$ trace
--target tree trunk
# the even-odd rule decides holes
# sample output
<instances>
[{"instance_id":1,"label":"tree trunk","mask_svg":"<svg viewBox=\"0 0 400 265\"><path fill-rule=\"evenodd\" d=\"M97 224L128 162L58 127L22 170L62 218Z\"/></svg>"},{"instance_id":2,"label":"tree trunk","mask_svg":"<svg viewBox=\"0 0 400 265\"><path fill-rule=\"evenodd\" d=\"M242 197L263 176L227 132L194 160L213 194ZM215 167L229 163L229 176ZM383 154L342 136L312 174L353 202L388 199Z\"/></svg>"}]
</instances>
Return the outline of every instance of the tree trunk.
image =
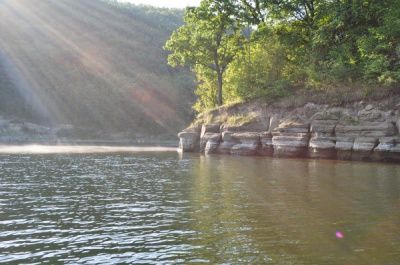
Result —
<instances>
[{"instance_id":1,"label":"tree trunk","mask_svg":"<svg viewBox=\"0 0 400 265\"><path fill-rule=\"evenodd\" d=\"M223 84L222 73L219 71L217 72L218 76L218 104L220 107L223 103L222 94L222 88Z\"/></svg>"}]
</instances>

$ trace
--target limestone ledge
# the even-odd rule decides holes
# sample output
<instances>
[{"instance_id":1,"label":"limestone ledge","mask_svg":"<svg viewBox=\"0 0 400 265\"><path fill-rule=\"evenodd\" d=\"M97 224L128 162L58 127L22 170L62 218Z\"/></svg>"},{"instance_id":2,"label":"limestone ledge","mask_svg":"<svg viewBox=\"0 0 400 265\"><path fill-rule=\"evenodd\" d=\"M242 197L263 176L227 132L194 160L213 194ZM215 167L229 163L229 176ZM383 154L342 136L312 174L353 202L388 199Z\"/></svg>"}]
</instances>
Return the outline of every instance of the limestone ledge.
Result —
<instances>
[{"instance_id":1,"label":"limestone ledge","mask_svg":"<svg viewBox=\"0 0 400 265\"><path fill-rule=\"evenodd\" d=\"M243 126L232 126L228 124L203 124L202 126L190 127L178 134L180 141L179 147L182 152L198 152L208 154L225 154L249 156L262 156L300 158L348 160L363 161L400 162L400 111L386 110L370 105L358 109L350 108L330 108L309 103L300 110L292 111L264 111L264 116L257 120Z\"/></svg>"}]
</instances>

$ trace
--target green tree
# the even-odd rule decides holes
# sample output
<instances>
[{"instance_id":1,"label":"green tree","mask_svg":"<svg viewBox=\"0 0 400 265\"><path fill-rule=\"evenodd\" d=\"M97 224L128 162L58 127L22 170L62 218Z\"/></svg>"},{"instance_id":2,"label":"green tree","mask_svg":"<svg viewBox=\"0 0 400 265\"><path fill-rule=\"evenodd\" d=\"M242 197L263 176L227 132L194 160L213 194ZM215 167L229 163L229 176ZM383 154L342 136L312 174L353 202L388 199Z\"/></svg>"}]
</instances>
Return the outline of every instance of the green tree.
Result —
<instances>
[{"instance_id":1,"label":"green tree","mask_svg":"<svg viewBox=\"0 0 400 265\"><path fill-rule=\"evenodd\" d=\"M378 0L340 0L338 1L322 1L318 10L312 36L312 57L316 66L312 73L323 82L336 83L346 80L353 82L360 82L389 84L395 81L398 68L398 56L396 56L396 48L399 43L399 0L382 1Z\"/></svg>"},{"instance_id":2,"label":"green tree","mask_svg":"<svg viewBox=\"0 0 400 265\"><path fill-rule=\"evenodd\" d=\"M379 0L338 0L334 1L322 0L242 0L236 1L242 10L248 10L247 20L258 25L259 29L266 27L275 32L279 37L282 44L286 49L286 58L295 70L292 81L302 81L307 86L318 87L347 80L354 82L381 83L386 85L395 83L400 80L399 67L399 45L400 2L396 0L383 1Z\"/></svg>"},{"instance_id":3,"label":"green tree","mask_svg":"<svg viewBox=\"0 0 400 265\"><path fill-rule=\"evenodd\" d=\"M360 53L360 61L363 67L364 78L370 82L368 83L375 83L387 85L398 83L400 80L400 1L396 0L392 0L388 1L385 1L379 5L375 5L373 11L369 15L373 14L375 18L375 24L367 29L366 33L358 38L357 39L357 46Z\"/></svg>"},{"instance_id":4,"label":"green tree","mask_svg":"<svg viewBox=\"0 0 400 265\"><path fill-rule=\"evenodd\" d=\"M318 26L320 15L319 11L326 1L320 0L289 0L285 1L277 0L237 0L236 3L240 8L240 20L243 20L252 25L256 25L256 29L253 35L253 39L268 40L272 37L278 36L285 55L284 59L287 63L286 68L291 65L292 81L295 83L304 82L311 69L319 68L314 66L320 62L314 56L314 40L315 30ZM268 49L264 49L265 52L270 53Z\"/></svg>"},{"instance_id":5,"label":"green tree","mask_svg":"<svg viewBox=\"0 0 400 265\"><path fill-rule=\"evenodd\" d=\"M228 68L229 64L233 61L238 52L242 49L245 39L242 34L242 26L237 20L237 9L235 5L227 1L203 0L198 8L186 8L185 20L186 24L173 32L172 36L165 44L164 49L172 51L168 58L168 63L173 66L179 65L190 65L192 69L198 75L198 80L202 80L209 84L211 80L216 80L217 95L218 99L217 104L222 106L223 100L223 90L224 74ZM212 70L207 72L205 69ZM200 97L204 96L200 94Z\"/></svg>"},{"instance_id":6,"label":"green tree","mask_svg":"<svg viewBox=\"0 0 400 265\"><path fill-rule=\"evenodd\" d=\"M283 48L276 36L271 33L261 39L257 39L248 43L245 50L237 58L231 65L226 74L226 85L232 99L240 98L246 100L255 98L259 99L261 98L270 102L275 99L287 95L288 90L291 86L289 77L287 73L287 62Z\"/></svg>"}]
</instances>

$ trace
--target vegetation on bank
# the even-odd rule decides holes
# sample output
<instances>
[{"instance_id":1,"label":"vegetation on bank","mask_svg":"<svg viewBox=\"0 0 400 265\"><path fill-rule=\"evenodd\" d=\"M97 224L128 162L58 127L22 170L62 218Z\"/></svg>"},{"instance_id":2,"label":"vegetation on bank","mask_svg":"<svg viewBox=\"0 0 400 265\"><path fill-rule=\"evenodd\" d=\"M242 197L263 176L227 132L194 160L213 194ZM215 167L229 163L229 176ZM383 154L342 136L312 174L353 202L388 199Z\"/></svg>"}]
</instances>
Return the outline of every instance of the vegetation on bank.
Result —
<instances>
[{"instance_id":1,"label":"vegetation on bank","mask_svg":"<svg viewBox=\"0 0 400 265\"><path fill-rule=\"evenodd\" d=\"M54 125L71 124L76 128L76 133L81 136L98 138L103 132L112 133L127 132L144 136L169 134L174 135L193 119L191 106L194 102L194 93L195 86L193 74L186 68L174 69L167 65L168 53L161 48L174 30L183 24L184 9L171 9L121 3L115 1L89 0L51 1L14 0L3 2L0 6L0 30L1 34L0 47L0 114L7 117Z\"/></svg>"},{"instance_id":2,"label":"vegetation on bank","mask_svg":"<svg viewBox=\"0 0 400 265\"><path fill-rule=\"evenodd\" d=\"M381 1L349 0L330 1L326 0L293 0L285 1L263 0L203 0L198 8L186 8L185 19L186 24L174 31L164 48L173 52L168 58L171 65L189 65L197 77L199 84L196 91L198 99L194 107L199 113L229 101L261 100L271 102L284 98L280 104L300 104L305 100L339 105L348 101L387 96L391 93L397 93L400 79L400 1L396 0Z\"/></svg>"},{"instance_id":3,"label":"vegetation on bank","mask_svg":"<svg viewBox=\"0 0 400 265\"><path fill-rule=\"evenodd\" d=\"M262 104L279 104L284 107L301 106L308 102L336 105L358 100L383 98L398 92L400 77L400 2L396 0L341 0L337 1L317 0L202 0L200 7L189 7L185 10L139 6L108 0L33 1L29 0L13 0L0 4L0 31L2 35L0 42L0 114L48 124L73 124L77 133L87 138L100 137L103 131L114 133L128 132L144 136L167 134L174 135L189 124L194 118L192 107L201 115L207 110L212 110L224 103L235 104L254 100ZM251 114L219 117L223 123L242 124L255 117Z\"/></svg>"}]
</instances>

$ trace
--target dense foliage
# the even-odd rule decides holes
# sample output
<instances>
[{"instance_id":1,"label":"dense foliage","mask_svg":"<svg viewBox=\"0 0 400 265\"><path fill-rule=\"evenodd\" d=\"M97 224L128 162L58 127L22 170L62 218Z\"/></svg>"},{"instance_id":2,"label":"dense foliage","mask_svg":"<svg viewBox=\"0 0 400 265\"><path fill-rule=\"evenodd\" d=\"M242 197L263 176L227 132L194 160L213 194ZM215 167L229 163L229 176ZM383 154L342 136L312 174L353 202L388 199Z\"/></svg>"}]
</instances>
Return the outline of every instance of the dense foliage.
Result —
<instances>
[{"instance_id":1,"label":"dense foliage","mask_svg":"<svg viewBox=\"0 0 400 265\"><path fill-rule=\"evenodd\" d=\"M223 98L229 100L263 98L270 101L298 90L319 91L357 84L361 86L377 89L384 87L396 88L400 80L400 1L396 0L288 0L284 1L274 0L203 0L200 7L193 9L186 9L186 25L175 31L165 47L173 52L169 59L172 66L177 62L188 63L197 75L199 83L197 92L199 100L195 107L199 112L210 106L221 104L222 100L215 100L218 83L224 83ZM222 81L206 70L198 60L200 56L197 52L199 46L195 44L198 39L198 28L202 27L202 38L208 38L211 43L216 43L214 28L200 26L207 23L213 23L211 17L218 17L223 13L228 19L218 21L227 21L222 34L246 39L246 41L224 43L224 50L218 50L224 54L225 50L235 51L234 56L222 73ZM210 14L202 16L192 16L202 10ZM211 49L204 45L199 47ZM241 36L236 36L239 31Z\"/></svg>"},{"instance_id":2,"label":"dense foliage","mask_svg":"<svg viewBox=\"0 0 400 265\"><path fill-rule=\"evenodd\" d=\"M187 8L185 19L186 24L175 31L170 39L165 45L165 49L172 50L174 53L169 56L168 61L171 65L175 66L179 63L182 65L189 64L194 66L195 71L198 75L198 79L203 81L207 85L200 84L198 91L199 95L206 95L210 100L204 100L200 99L201 106L208 107L208 102L215 98L217 98L217 104L222 105L222 94L223 76L229 65L232 62L244 43L244 39L241 33L241 25L235 21L235 8L231 3L220 1L204 0L198 8ZM215 92L217 97L214 97ZM213 88L214 84L216 89Z\"/></svg>"},{"instance_id":3,"label":"dense foliage","mask_svg":"<svg viewBox=\"0 0 400 265\"><path fill-rule=\"evenodd\" d=\"M93 131L116 132L129 132L146 135L173 134L185 127L191 118L191 107L193 103L194 77L187 68L174 69L167 65L167 54L162 47L172 32L183 24L184 10L160 8L119 3L115 1L74 0L66 1L38 0L4 0L0 6L0 114L55 124L71 124L76 127L89 128Z\"/></svg>"}]
</instances>

